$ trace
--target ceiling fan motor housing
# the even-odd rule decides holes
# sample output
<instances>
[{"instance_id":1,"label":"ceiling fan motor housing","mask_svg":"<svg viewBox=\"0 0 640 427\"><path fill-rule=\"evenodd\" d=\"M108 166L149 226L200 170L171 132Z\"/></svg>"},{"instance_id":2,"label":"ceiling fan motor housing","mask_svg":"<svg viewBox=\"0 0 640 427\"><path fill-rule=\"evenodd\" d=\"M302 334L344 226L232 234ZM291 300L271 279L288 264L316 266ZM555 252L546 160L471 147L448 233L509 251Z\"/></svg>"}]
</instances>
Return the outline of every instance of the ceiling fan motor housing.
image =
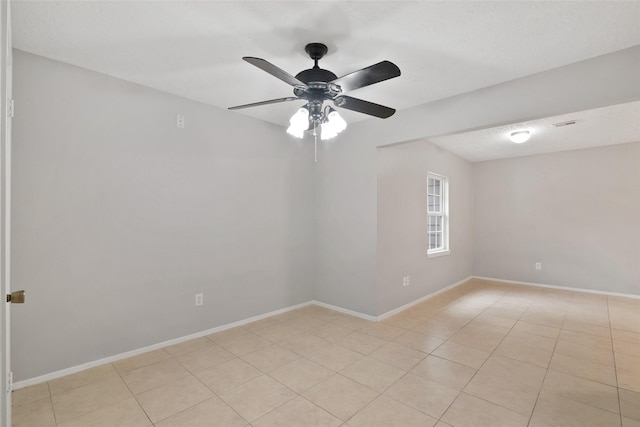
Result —
<instances>
[{"instance_id":1,"label":"ceiling fan motor housing","mask_svg":"<svg viewBox=\"0 0 640 427\"><path fill-rule=\"evenodd\" d=\"M314 66L316 67L302 71L295 76L296 78L306 84L314 82L323 82L325 83L337 79L337 77L333 72Z\"/></svg>"}]
</instances>

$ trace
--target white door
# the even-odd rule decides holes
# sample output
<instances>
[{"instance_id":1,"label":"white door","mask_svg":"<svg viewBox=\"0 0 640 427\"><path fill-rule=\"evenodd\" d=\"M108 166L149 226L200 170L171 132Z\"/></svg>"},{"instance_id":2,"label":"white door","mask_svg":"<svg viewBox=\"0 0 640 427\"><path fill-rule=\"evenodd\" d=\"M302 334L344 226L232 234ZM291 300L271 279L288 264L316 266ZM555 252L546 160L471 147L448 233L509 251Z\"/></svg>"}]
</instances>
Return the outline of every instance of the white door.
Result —
<instances>
[{"instance_id":1,"label":"white door","mask_svg":"<svg viewBox=\"0 0 640 427\"><path fill-rule=\"evenodd\" d=\"M10 5L9 0L0 2L0 136L0 299L0 383L2 387L0 394L0 427L11 427L10 333L10 305L6 301L6 295L10 293L10 192L11 182L10 177L11 167L11 118L13 110L12 91L12 61L10 15Z\"/></svg>"}]
</instances>

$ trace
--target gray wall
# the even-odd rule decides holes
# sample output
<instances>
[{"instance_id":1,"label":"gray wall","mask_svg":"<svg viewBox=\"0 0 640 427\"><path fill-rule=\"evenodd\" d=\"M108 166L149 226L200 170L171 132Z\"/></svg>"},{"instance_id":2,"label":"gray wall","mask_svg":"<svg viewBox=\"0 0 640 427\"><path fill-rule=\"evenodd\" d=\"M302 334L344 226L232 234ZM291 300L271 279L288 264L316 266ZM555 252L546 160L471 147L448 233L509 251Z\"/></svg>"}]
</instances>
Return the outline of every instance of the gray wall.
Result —
<instances>
[{"instance_id":1,"label":"gray wall","mask_svg":"<svg viewBox=\"0 0 640 427\"><path fill-rule=\"evenodd\" d=\"M320 146L320 163L313 165L311 144L302 146L287 137L282 128L50 60L16 51L15 86L17 109L14 138L14 286L29 289L29 303L13 311L14 367L18 381L313 299L375 316L456 280L449 264L457 255L444 256L437 281L425 282L424 289L410 288L416 295L395 293L391 284L404 266L386 265L384 285L378 284L378 146L610 105L640 98L640 88L635 71L640 67L640 46L480 90L400 111L390 119L355 122L336 141ZM194 293L205 293L205 308L193 308ZM187 128L175 129L175 114L185 113ZM382 302L389 289L397 299ZM456 242L455 252L466 246Z\"/></svg>"},{"instance_id":2,"label":"gray wall","mask_svg":"<svg viewBox=\"0 0 640 427\"><path fill-rule=\"evenodd\" d=\"M376 148L368 138L360 138L348 128L336 141L319 147L319 160L316 177L316 251L317 255L315 299L327 303L373 316L377 315L377 298L375 293L377 241L376 230L377 224L376 205L377 155Z\"/></svg>"},{"instance_id":3,"label":"gray wall","mask_svg":"<svg viewBox=\"0 0 640 427\"><path fill-rule=\"evenodd\" d=\"M510 159L474 163L475 275L488 277L629 294L640 294L640 142L634 143ZM535 262L542 262L542 270L535 270Z\"/></svg>"},{"instance_id":4,"label":"gray wall","mask_svg":"<svg viewBox=\"0 0 640 427\"><path fill-rule=\"evenodd\" d=\"M313 146L296 144L279 127L16 50L14 67L16 108L13 161L13 288L28 290L29 303L13 309L13 368L18 381L138 348L307 301L313 298L314 252ZM186 115L186 129L175 128L176 112ZM204 292L205 307L194 308L194 293Z\"/></svg>"},{"instance_id":5,"label":"gray wall","mask_svg":"<svg viewBox=\"0 0 640 427\"><path fill-rule=\"evenodd\" d=\"M387 120L373 119L352 123L334 144L320 147L320 162L315 180L317 221L317 271L315 293L316 299L371 315L383 314L378 312L376 292L377 230L377 147L436 136L467 131L596 108L640 99L640 81L637 76L640 65L640 46L631 48L500 84L400 111Z\"/></svg>"},{"instance_id":6,"label":"gray wall","mask_svg":"<svg viewBox=\"0 0 640 427\"><path fill-rule=\"evenodd\" d=\"M473 164L424 140L378 148L378 172L377 283L378 313L381 314L420 298L473 275ZM449 185L450 254L427 259L427 227L426 223L427 211L426 195L427 191L427 171L447 176ZM410 275L410 286L402 287L402 277Z\"/></svg>"}]
</instances>

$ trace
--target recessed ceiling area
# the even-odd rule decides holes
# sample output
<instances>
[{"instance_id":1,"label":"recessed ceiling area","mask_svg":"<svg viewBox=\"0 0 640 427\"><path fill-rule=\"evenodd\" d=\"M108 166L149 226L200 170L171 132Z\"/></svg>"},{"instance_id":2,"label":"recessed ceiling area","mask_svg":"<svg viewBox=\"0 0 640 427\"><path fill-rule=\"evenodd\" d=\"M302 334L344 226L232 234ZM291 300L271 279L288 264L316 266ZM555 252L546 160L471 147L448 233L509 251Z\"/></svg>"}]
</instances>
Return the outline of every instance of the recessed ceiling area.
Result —
<instances>
[{"instance_id":1,"label":"recessed ceiling area","mask_svg":"<svg viewBox=\"0 0 640 427\"><path fill-rule=\"evenodd\" d=\"M378 1L306 1L292 2L258 1L13 1L13 47L32 53L65 62L221 108L292 95L291 87L243 61L242 56L261 57L293 75L313 65L303 48L309 42L324 42L330 49L320 65L340 76L384 60L390 60L400 67L402 75L398 78L352 92L353 96L401 110L634 46L640 44L640 1L551 2L525 1L512 2ZM247 109L235 112L284 126L302 101ZM346 121L381 120L345 110Z\"/></svg>"},{"instance_id":2,"label":"recessed ceiling area","mask_svg":"<svg viewBox=\"0 0 640 427\"><path fill-rule=\"evenodd\" d=\"M472 162L523 156L571 150L640 141L640 102L632 102L535 120L457 134L429 138L428 141ZM510 133L521 130L529 130L532 136L527 142L516 144L510 141ZM574 122L576 123L557 127L553 125Z\"/></svg>"}]
</instances>

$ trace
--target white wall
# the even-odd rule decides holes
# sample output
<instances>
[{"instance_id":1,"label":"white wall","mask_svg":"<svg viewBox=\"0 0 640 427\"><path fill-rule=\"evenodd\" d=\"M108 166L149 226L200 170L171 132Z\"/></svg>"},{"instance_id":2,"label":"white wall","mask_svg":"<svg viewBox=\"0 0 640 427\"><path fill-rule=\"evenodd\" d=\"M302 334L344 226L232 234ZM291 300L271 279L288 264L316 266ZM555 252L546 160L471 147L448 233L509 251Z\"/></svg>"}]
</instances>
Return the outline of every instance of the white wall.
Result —
<instances>
[{"instance_id":1,"label":"white wall","mask_svg":"<svg viewBox=\"0 0 640 427\"><path fill-rule=\"evenodd\" d=\"M377 312L381 314L420 298L473 275L473 164L425 140L384 147L378 149L378 211L377 242ZM427 259L427 205L426 201L427 185L427 171L448 177L449 188L450 254ZM403 288L401 279L405 276L410 276L410 285Z\"/></svg>"},{"instance_id":2,"label":"white wall","mask_svg":"<svg viewBox=\"0 0 640 427\"><path fill-rule=\"evenodd\" d=\"M314 253L313 158L312 146L296 144L279 127L17 50L14 63L16 109L13 162L13 286L28 291L28 303L13 310L13 368L18 381L207 329L310 300L313 296ZM176 112L186 115L186 129L175 128ZM204 292L205 306L194 308L194 293Z\"/></svg>"},{"instance_id":3,"label":"white wall","mask_svg":"<svg viewBox=\"0 0 640 427\"><path fill-rule=\"evenodd\" d=\"M474 163L475 274L480 276L577 288L640 295L640 142L634 143L501 160ZM542 262L542 270L537 271L534 267L536 262Z\"/></svg>"}]
</instances>

